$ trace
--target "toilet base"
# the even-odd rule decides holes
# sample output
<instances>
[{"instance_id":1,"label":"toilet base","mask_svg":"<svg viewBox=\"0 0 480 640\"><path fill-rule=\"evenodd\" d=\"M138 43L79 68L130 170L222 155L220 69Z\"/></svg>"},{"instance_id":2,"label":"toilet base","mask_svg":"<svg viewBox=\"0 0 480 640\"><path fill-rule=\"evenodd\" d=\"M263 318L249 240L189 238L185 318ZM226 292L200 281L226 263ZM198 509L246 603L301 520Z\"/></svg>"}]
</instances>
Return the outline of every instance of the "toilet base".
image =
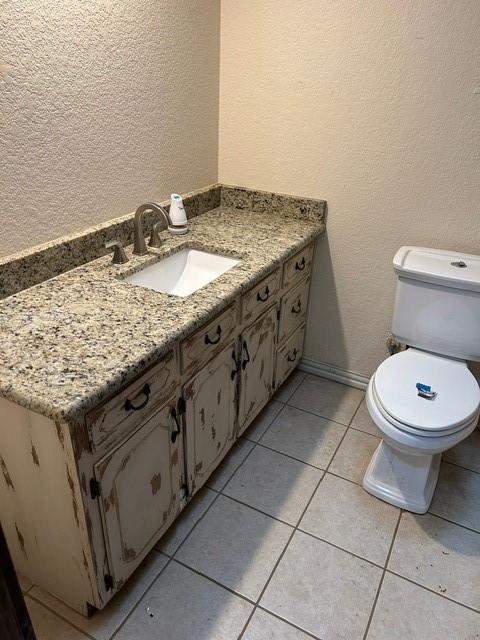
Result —
<instances>
[{"instance_id":1,"label":"toilet base","mask_svg":"<svg viewBox=\"0 0 480 640\"><path fill-rule=\"evenodd\" d=\"M426 512L430 505L437 482L442 454L428 455L411 455L398 451L382 440L372 457L363 480L363 488L371 494L389 503L412 512L421 514Z\"/></svg>"}]
</instances>

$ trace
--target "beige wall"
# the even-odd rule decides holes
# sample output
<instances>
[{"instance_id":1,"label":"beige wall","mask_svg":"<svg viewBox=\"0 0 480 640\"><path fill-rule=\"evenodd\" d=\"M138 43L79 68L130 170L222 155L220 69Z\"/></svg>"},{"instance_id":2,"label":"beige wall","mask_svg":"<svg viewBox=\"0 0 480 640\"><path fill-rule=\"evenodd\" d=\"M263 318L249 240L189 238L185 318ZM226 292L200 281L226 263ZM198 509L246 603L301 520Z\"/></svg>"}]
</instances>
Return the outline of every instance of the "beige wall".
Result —
<instances>
[{"instance_id":1,"label":"beige wall","mask_svg":"<svg viewBox=\"0 0 480 640\"><path fill-rule=\"evenodd\" d=\"M185 192L217 181L218 139L218 88L220 0L103 0L98 2L41 0L0 0L0 256L132 211L142 201L165 198L173 191Z\"/></svg>"},{"instance_id":2,"label":"beige wall","mask_svg":"<svg viewBox=\"0 0 480 640\"><path fill-rule=\"evenodd\" d=\"M386 352L384 344L390 324L395 282L390 261L401 244L414 244L480 253L480 3L476 0L365 0L357 3L350 0L222 0L219 180L223 182L328 199L328 237L321 241L317 252L306 351L309 358L369 376Z\"/></svg>"}]
</instances>

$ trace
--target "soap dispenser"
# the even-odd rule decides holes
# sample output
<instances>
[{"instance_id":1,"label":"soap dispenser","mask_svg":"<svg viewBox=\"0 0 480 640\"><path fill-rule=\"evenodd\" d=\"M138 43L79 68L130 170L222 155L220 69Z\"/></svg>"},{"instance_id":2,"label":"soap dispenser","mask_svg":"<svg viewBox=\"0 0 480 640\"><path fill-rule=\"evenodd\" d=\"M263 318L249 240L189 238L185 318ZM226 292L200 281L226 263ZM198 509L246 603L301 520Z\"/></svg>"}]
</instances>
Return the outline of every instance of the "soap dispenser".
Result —
<instances>
[{"instance_id":1,"label":"soap dispenser","mask_svg":"<svg viewBox=\"0 0 480 640\"><path fill-rule=\"evenodd\" d=\"M180 235L188 233L187 218L182 198L179 194L175 194L171 194L171 201L169 213L172 224L168 229L171 233Z\"/></svg>"}]
</instances>

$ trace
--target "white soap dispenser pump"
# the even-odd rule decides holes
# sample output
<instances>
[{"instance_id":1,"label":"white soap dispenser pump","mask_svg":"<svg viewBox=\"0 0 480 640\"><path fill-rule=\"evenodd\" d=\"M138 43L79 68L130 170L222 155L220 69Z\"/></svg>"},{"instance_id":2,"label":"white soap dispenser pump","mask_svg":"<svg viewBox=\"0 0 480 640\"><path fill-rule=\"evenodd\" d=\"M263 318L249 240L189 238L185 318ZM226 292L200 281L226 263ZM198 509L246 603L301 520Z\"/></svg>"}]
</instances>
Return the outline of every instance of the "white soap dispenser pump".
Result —
<instances>
[{"instance_id":1,"label":"white soap dispenser pump","mask_svg":"<svg viewBox=\"0 0 480 640\"><path fill-rule=\"evenodd\" d=\"M186 211L185 210L182 197L178 194L171 194L171 201L169 213L172 224L168 229L171 233L180 235L185 234L188 232Z\"/></svg>"}]
</instances>

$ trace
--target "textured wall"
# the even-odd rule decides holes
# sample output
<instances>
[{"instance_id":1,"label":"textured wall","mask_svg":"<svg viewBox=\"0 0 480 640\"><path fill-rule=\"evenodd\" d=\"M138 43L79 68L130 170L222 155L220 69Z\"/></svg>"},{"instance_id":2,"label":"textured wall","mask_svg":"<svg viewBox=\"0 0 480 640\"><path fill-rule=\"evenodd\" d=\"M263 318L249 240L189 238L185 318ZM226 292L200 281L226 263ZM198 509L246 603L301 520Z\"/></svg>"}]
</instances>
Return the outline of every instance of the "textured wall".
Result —
<instances>
[{"instance_id":1,"label":"textured wall","mask_svg":"<svg viewBox=\"0 0 480 640\"><path fill-rule=\"evenodd\" d=\"M388 0L296 0L243 0L222 0L219 178L222 182L327 199L329 207L328 237L320 243L316 259L306 356L369 376L385 354L384 341L390 326L395 283L391 265L394 253L401 244L414 244L480 253L480 78L478 68L480 56L480 3L476 0L405 0L399 3Z\"/></svg>"},{"instance_id":2,"label":"textured wall","mask_svg":"<svg viewBox=\"0 0 480 640\"><path fill-rule=\"evenodd\" d=\"M132 2L70 0L66 3L52 0L0 0L0 256L132 211L139 203L151 199L162 200L173 191L185 192L217 181L218 140L218 89L220 0L136 0Z\"/></svg>"}]
</instances>

